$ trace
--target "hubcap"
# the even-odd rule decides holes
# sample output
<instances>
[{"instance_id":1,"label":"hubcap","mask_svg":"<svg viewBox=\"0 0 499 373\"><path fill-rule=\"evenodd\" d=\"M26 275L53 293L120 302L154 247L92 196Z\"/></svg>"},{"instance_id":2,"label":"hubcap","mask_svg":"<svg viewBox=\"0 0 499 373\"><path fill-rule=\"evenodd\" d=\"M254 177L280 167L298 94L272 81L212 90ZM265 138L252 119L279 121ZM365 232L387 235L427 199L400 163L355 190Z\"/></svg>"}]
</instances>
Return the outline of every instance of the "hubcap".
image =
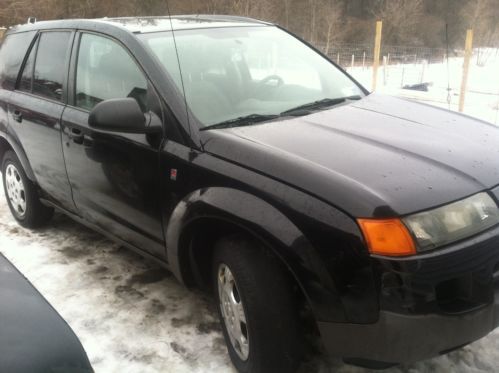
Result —
<instances>
[{"instance_id":1,"label":"hubcap","mask_svg":"<svg viewBox=\"0 0 499 373\"><path fill-rule=\"evenodd\" d=\"M218 289L221 311L228 335L232 346L238 355L243 361L248 359L249 354L249 338L246 317L238 288L233 275L228 266L224 264L220 264L218 272Z\"/></svg>"},{"instance_id":2,"label":"hubcap","mask_svg":"<svg viewBox=\"0 0 499 373\"><path fill-rule=\"evenodd\" d=\"M21 177L19 172L15 166L11 164L9 164L6 169L5 174L5 178L7 194L9 200L11 205L19 218L23 218L26 212L26 197L25 188Z\"/></svg>"}]
</instances>

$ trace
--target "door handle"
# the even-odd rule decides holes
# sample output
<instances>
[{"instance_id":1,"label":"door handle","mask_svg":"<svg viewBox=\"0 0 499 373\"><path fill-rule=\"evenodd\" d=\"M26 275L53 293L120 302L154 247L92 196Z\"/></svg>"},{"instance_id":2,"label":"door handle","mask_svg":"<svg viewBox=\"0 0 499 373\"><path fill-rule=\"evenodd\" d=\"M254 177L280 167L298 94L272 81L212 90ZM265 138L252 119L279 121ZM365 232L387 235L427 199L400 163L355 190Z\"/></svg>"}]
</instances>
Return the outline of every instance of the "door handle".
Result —
<instances>
[{"instance_id":1,"label":"door handle","mask_svg":"<svg viewBox=\"0 0 499 373\"><path fill-rule=\"evenodd\" d=\"M22 113L20 111L16 110L12 113L13 120L14 119L16 122L21 123L23 119L22 117Z\"/></svg>"},{"instance_id":2,"label":"door handle","mask_svg":"<svg viewBox=\"0 0 499 373\"><path fill-rule=\"evenodd\" d=\"M70 131L69 136L75 144L83 144L84 136L83 132L80 130L76 128L71 128Z\"/></svg>"}]
</instances>

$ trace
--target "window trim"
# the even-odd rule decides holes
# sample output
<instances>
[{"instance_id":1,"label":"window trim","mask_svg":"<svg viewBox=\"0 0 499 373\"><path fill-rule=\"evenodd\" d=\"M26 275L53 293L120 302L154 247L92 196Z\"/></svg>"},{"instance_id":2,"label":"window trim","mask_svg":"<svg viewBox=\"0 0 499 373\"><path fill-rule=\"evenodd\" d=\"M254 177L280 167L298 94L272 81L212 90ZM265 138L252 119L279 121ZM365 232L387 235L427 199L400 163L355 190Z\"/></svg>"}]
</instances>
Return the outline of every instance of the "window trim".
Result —
<instances>
[{"instance_id":1,"label":"window trim","mask_svg":"<svg viewBox=\"0 0 499 373\"><path fill-rule=\"evenodd\" d=\"M39 37L40 33L36 32L24 56L19 70L17 74L15 85L13 91L17 91L27 93L31 93L32 89L33 81L33 77L34 63L31 73L31 84L30 91L28 92L19 89L20 84L24 70L33 50L35 54L35 60L36 58L36 53L37 53Z\"/></svg>"},{"instance_id":2,"label":"window trim","mask_svg":"<svg viewBox=\"0 0 499 373\"><path fill-rule=\"evenodd\" d=\"M68 76L67 72L69 71L71 56L76 33L74 29L50 29L46 30L39 30L36 34L32 43L24 58L22 66L20 70L16 81L15 92L25 94L40 99L63 105L67 105L68 97ZM41 38L44 33L49 33L52 32L64 32L69 33L68 46L65 57L64 66L65 67L62 80L62 91L61 99L57 100L49 97L38 94L33 92L34 80L34 73L38 56L38 50ZM30 91L27 91L19 89L20 81L26 64L34 47L35 49L35 56L31 74L31 84Z\"/></svg>"}]
</instances>

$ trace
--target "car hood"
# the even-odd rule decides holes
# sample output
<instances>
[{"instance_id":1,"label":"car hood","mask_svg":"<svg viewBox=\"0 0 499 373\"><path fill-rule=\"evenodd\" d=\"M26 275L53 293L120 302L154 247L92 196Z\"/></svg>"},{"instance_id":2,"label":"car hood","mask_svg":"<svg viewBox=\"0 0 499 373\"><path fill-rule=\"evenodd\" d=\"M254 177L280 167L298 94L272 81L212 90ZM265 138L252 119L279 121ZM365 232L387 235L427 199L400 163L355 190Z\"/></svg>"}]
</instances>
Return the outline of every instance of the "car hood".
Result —
<instances>
[{"instance_id":1,"label":"car hood","mask_svg":"<svg viewBox=\"0 0 499 373\"><path fill-rule=\"evenodd\" d=\"M404 215L457 200L499 184L499 129L493 125L442 109L394 97L373 94L360 101L301 117L227 129L202 131L202 139L205 151L265 174L325 200L355 217L384 217Z\"/></svg>"}]
</instances>

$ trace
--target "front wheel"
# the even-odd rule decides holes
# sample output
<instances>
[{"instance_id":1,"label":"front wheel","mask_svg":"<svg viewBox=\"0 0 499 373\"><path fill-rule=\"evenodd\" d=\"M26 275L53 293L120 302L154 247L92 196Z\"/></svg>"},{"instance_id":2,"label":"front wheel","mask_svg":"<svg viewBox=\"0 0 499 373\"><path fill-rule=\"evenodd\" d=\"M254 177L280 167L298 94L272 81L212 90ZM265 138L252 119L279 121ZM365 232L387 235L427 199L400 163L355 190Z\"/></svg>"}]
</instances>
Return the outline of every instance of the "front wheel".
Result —
<instances>
[{"instance_id":1,"label":"front wheel","mask_svg":"<svg viewBox=\"0 0 499 373\"><path fill-rule=\"evenodd\" d=\"M16 154L12 151L7 151L4 156L2 164L2 170L4 189L8 205L14 218L23 226L27 228L35 228L40 226L49 221L53 214L53 209L45 206L40 202L35 184L28 179L22 166Z\"/></svg>"},{"instance_id":2,"label":"front wheel","mask_svg":"<svg viewBox=\"0 0 499 373\"><path fill-rule=\"evenodd\" d=\"M301 339L299 335L298 310L289 279L277 259L259 245L237 236L221 239L216 245L213 264L214 288L218 303L218 309L225 339L232 362L240 373L294 372L301 359Z\"/></svg>"}]
</instances>

